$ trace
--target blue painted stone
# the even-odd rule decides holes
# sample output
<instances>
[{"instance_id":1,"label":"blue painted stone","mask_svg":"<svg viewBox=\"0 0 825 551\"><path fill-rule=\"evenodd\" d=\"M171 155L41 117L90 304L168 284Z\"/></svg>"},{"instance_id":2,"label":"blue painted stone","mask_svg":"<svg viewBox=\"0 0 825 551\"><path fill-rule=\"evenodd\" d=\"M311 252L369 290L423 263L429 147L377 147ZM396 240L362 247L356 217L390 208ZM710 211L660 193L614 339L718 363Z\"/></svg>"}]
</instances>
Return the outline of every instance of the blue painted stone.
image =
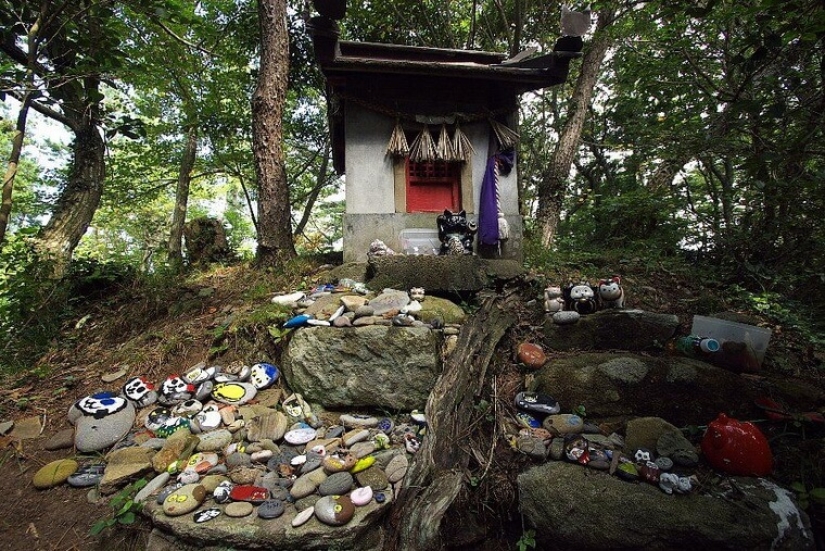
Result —
<instances>
[{"instance_id":1,"label":"blue painted stone","mask_svg":"<svg viewBox=\"0 0 825 551\"><path fill-rule=\"evenodd\" d=\"M312 315L302 314L292 318L284 323L283 328L295 328L300 327L306 325L308 320L312 318Z\"/></svg>"}]
</instances>

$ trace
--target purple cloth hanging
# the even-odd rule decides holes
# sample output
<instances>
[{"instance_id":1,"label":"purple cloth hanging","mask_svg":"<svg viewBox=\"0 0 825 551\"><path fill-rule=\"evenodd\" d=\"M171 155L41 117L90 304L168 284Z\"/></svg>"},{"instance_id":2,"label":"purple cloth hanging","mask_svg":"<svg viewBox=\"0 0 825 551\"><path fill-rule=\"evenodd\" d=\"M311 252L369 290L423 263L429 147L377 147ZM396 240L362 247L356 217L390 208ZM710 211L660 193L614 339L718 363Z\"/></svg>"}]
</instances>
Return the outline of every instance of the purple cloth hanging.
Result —
<instances>
[{"instance_id":1,"label":"purple cloth hanging","mask_svg":"<svg viewBox=\"0 0 825 551\"><path fill-rule=\"evenodd\" d=\"M489 158L487 164L481 187L478 230L478 239L480 244L497 246L499 242L498 211L497 188L498 183L497 178L496 163L498 163L502 174L509 174L515 163L515 150L511 150L497 153Z\"/></svg>"}]
</instances>

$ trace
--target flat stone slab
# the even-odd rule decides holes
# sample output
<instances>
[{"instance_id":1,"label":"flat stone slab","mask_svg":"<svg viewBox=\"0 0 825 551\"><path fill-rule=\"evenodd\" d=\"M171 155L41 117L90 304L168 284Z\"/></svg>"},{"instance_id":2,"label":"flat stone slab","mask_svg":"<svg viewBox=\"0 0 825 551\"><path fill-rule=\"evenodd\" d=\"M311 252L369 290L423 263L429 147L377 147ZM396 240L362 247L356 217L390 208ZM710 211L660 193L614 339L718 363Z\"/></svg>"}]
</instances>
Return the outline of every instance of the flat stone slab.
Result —
<instances>
[{"instance_id":1,"label":"flat stone slab","mask_svg":"<svg viewBox=\"0 0 825 551\"><path fill-rule=\"evenodd\" d=\"M17 420L14 425L10 433L11 437L18 440L22 440L35 439L41 437L42 427L40 417L34 416Z\"/></svg>"},{"instance_id":2,"label":"flat stone slab","mask_svg":"<svg viewBox=\"0 0 825 551\"><path fill-rule=\"evenodd\" d=\"M551 316L547 316L544 326L544 345L549 348L562 351L573 350L608 350L612 349L634 351L653 349L661 350L674 335L679 325L679 319L675 315L654 313L641 310L622 310L612 309L597 312L593 314L581 316L578 322L568 325L554 324Z\"/></svg>"},{"instance_id":3,"label":"flat stone slab","mask_svg":"<svg viewBox=\"0 0 825 551\"><path fill-rule=\"evenodd\" d=\"M392 491L383 491L387 498L384 503L371 502L365 506L356 508L354 517L344 526L326 526L314 517L300 527L293 527L291 523L299 511L291 504L286 504L284 513L276 519L263 519L254 514L240 520L221 515L206 523L196 525L191 514L171 518L164 514L161 506L149 499L143 513L150 516L156 528L147 546L147 551L186 551L236 548L241 549L268 549L274 551L291 551L297 549L309 551L335 549L343 551L377 550L381 548L384 536L379 520L388 510L393 500ZM214 503L208 498L201 508L215 507Z\"/></svg>"},{"instance_id":4,"label":"flat stone slab","mask_svg":"<svg viewBox=\"0 0 825 551\"><path fill-rule=\"evenodd\" d=\"M526 273L521 263L514 260L497 260L483 259L476 256L415 256L398 255L387 257L375 257L369 261L367 273L369 279L367 284L370 289L382 289L386 287L407 290L413 287L424 287L427 294L448 294L474 292L487 288L493 288L502 283L522 276Z\"/></svg>"}]
</instances>

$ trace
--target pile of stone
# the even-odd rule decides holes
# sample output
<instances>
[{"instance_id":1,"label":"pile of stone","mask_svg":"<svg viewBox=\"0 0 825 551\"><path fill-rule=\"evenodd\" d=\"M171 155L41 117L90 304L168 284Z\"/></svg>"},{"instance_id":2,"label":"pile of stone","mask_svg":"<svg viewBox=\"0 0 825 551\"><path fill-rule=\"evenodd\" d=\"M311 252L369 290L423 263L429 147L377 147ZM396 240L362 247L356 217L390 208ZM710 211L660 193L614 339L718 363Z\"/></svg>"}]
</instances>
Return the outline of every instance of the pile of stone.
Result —
<instances>
[{"instance_id":1,"label":"pile of stone","mask_svg":"<svg viewBox=\"0 0 825 551\"><path fill-rule=\"evenodd\" d=\"M408 455L417 451L427 424L422 414L416 412L391 418L348 413L339 415L335 423L321 421L335 416L313 410L300 394L288 394L274 386L280 379L280 370L272 364L260 363L248 366L238 362L224 368L200 363L181 375L171 375L157 389L141 376L128 379L118 393L101 392L79 399L69 410L68 419L75 426L73 444L80 453L97 453L110 449L103 462L96 458L52 462L35 473L34 486L42 489L65 483L78 487L98 487L101 493L110 493L135 478L155 475L134 499L148 504L147 509L172 518L191 513L193 522L202 523L220 516L241 517L257 512L258 519L274 519L287 515L296 527L314 518L329 527L348 524L358 509L376 510L390 503L407 471Z\"/></svg>"}]
</instances>

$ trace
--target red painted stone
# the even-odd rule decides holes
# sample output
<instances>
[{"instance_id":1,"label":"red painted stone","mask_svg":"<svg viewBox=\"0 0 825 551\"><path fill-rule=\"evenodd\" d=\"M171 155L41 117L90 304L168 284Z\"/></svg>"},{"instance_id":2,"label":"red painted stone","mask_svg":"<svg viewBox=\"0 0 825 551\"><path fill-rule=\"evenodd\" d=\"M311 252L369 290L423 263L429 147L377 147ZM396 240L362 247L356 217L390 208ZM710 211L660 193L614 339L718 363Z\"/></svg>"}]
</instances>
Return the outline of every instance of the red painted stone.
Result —
<instances>
[{"instance_id":1,"label":"red painted stone","mask_svg":"<svg viewBox=\"0 0 825 551\"><path fill-rule=\"evenodd\" d=\"M773 469L773 459L771 450L766 438L756 426L749 422L741 422L735 419L728 418L724 413L720 413L716 420L710 423L701 443L702 452L712 466L716 469L730 474L744 476L767 476Z\"/></svg>"},{"instance_id":2,"label":"red painted stone","mask_svg":"<svg viewBox=\"0 0 825 551\"><path fill-rule=\"evenodd\" d=\"M531 369L538 369L542 367L546 361L546 356L541 347L535 344L526 342L519 345L517 351L518 360Z\"/></svg>"},{"instance_id":3,"label":"red painted stone","mask_svg":"<svg viewBox=\"0 0 825 551\"><path fill-rule=\"evenodd\" d=\"M243 501L253 503L260 503L270 498L269 490L266 488L249 485L239 485L231 489L230 496L231 501Z\"/></svg>"}]
</instances>

